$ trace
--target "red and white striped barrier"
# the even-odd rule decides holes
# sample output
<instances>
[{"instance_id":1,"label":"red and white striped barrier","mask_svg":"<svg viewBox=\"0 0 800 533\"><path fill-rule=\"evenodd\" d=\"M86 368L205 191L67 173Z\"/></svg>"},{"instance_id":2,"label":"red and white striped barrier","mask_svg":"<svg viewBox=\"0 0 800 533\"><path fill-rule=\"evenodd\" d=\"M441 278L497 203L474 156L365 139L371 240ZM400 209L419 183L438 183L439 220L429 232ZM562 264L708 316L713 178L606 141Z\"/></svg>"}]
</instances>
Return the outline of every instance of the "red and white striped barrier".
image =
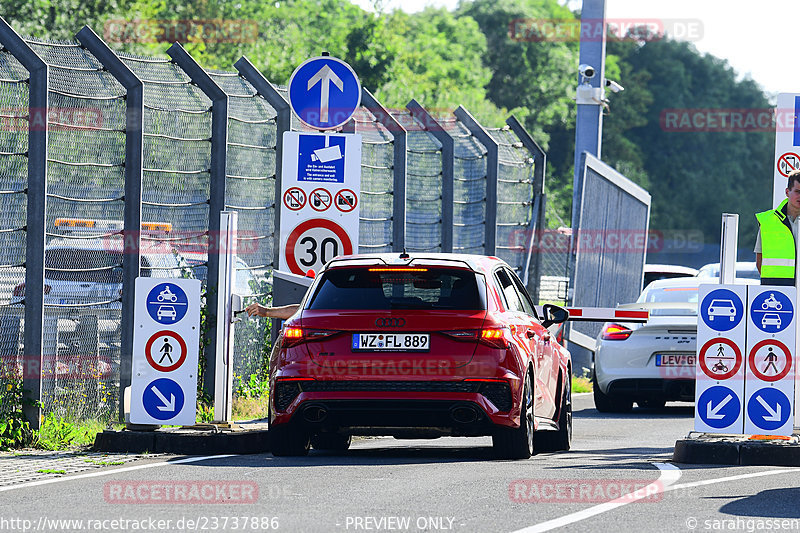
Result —
<instances>
[{"instance_id":1,"label":"red and white striped barrier","mask_svg":"<svg viewBox=\"0 0 800 533\"><path fill-rule=\"evenodd\" d=\"M640 309L633 310L629 309L590 307L568 307L569 317L569 321L587 321L608 322L615 321L641 323L649 321L649 311ZM542 311L541 306L536 306L537 312L542 316Z\"/></svg>"}]
</instances>

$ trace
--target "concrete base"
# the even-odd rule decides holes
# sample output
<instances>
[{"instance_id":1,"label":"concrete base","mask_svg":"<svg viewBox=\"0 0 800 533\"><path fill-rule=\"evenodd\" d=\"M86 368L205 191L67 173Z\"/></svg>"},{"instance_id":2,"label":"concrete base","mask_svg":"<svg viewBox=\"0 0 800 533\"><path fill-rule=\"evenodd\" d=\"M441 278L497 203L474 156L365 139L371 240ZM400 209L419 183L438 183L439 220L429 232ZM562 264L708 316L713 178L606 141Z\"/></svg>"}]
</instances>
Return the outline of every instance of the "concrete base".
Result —
<instances>
[{"instance_id":1,"label":"concrete base","mask_svg":"<svg viewBox=\"0 0 800 533\"><path fill-rule=\"evenodd\" d=\"M269 452L268 430L266 424L249 424L221 430L214 427L163 428L152 431L106 430L96 436L93 450L106 452L157 453L166 453L180 455L212 455L235 454L252 454Z\"/></svg>"},{"instance_id":2,"label":"concrete base","mask_svg":"<svg viewBox=\"0 0 800 533\"><path fill-rule=\"evenodd\" d=\"M754 466L800 466L800 435L793 435L789 440L771 439L765 440L739 435L693 434L686 438L676 442L673 457L673 462L692 464L712 464Z\"/></svg>"}]
</instances>

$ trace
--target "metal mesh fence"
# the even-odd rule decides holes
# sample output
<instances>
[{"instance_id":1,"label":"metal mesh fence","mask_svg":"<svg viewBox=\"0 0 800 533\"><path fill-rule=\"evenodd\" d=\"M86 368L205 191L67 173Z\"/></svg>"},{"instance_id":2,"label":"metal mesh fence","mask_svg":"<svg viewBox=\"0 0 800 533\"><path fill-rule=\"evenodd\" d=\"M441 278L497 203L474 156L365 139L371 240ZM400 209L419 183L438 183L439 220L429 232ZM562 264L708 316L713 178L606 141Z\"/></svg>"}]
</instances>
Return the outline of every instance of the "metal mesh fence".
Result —
<instances>
[{"instance_id":1,"label":"metal mesh fence","mask_svg":"<svg viewBox=\"0 0 800 533\"><path fill-rule=\"evenodd\" d=\"M45 281L42 358L42 412L73 418L113 418L118 411L123 326L121 295L134 287L125 286L122 270L125 248L122 237L125 199L127 114L126 90L88 49L74 42L54 43L28 39L27 44L49 65L48 108L38 113L47 124ZM118 58L143 82L143 143L141 220L161 224L141 231L141 276L207 278L209 253L216 253L217 236L209 235L211 192L212 102L175 62L165 57L145 57L119 53ZM278 237L274 228L279 114L247 80L236 72L208 71L209 76L228 96L225 208L239 212L235 291L250 300L271 301L271 278ZM396 191L395 150L401 142L364 106L353 117L356 132L362 135L359 252L388 252L393 250L396 220L406 219L405 236L408 251L437 252L442 250L442 192L443 156L441 143L404 109L391 113L406 129L406 176L405 191ZM28 117L38 110L29 110L29 74L7 50L0 48L0 247L0 387L15 377L23 349L28 159ZM436 118L454 139L454 189L453 244L455 253L484 253L488 152L459 120L449 116ZM532 160L513 134L501 129L491 133L501 145L501 170L498 187L498 253L521 273L525 252L507 243L530 222ZM265 369L267 321L241 321L236 327L234 373L244 379ZM293 116L292 130L310 131ZM405 194L406 206L394 205L397 194Z\"/></svg>"},{"instance_id":2,"label":"metal mesh fence","mask_svg":"<svg viewBox=\"0 0 800 533\"><path fill-rule=\"evenodd\" d=\"M454 139L454 209L453 252L458 253L483 253L485 237L486 197L487 173L487 150L458 119L453 118L449 120L440 118L442 125Z\"/></svg>"},{"instance_id":3,"label":"metal mesh fence","mask_svg":"<svg viewBox=\"0 0 800 533\"><path fill-rule=\"evenodd\" d=\"M526 245L529 239L527 234L531 224L534 195L534 159L513 131L507 127L487 130L499 146L498 200L497 211L496 255L504 260L524 279L526 262L529 252Z\"/></svg>"},{"instance_id":4,"label":"metal mesh fence","mask_svg":"<svg viewBox=\"0 0 800 533\"><path fill-rule=\"evenodd\" d=\"M0 50L0 203L3 207L0 211L0 390L5 391L11 383L21 377L20 356L24 307L19 302L24 275L27 197L25 192L27 184L28 112L29 97L28 72L11 54L4 50ZM8 407L0 403L0 411Z\"/></svg>"},{"instance_id":5,"label":"metal mesh fence","mask_svg":"<svg viewBox=\"0 0 800 533\"><path fill-rule=\"evenodd\" d=\"M410 252L441 252L442 232L442 154L441 145L435 137L424 130L423 126L406 110L393 110L392 115L407 132L406 231L406 250Z\"/></svg>"},{"instance_id":6,"label":"metal mesh fence","mask_svg":"<svg viewBox=\"0 0 800 533\"><path fill-rule=\"evenodd\" d=\"M353 117L356 133L362 134L361 191L362 199L359 212L359 253L388 252L392 250L393 175L393 163L394 143L393 136L375 118L369 111L362 107L356 111Z\"/></svg>"},{"instance_id":7,"label":"metal mesh fence","mask_svg":"<svg viewBox=\"0 0 800 533\"><path fill-rule=\"evenodd\" d=\"M76 219L122 221L124 177L125 90L92 55L75 42L56 43L28 40L28 44L48 65L48 108L45 113L48 127L45 274L45 300L41 371L43 411L71 418L107 418L115 414L119 379L122 246L117 227L74 223Z\"/></svg>"}]
</instances>

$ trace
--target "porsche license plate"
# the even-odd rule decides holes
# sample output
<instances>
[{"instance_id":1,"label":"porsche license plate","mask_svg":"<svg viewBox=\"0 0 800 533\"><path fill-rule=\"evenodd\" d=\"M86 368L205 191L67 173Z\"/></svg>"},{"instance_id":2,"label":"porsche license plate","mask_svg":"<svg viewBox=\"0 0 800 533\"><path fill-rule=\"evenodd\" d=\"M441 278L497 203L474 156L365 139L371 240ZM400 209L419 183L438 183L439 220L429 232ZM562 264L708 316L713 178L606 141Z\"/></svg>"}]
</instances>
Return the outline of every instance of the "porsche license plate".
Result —
<instances>
[{"instance_id":1,"label":"porsche license plate","mask_svg":"<svg viewBox=\"0 0 800 533\"><path fill-rule=\"evenodd\" d=\"M352 341L352 350L357 351L429 351L430 338L429 334L415 333L396 334L376 333L359 333L353 334Z\"/></svg>"},{"instance_id":2,"label":"porsche license plate","mask_svg":"<svg viewBox=\"0 0 800 533\"><path fill-rule=\"evenodd\" d=\"M688 367L695 366L696 362L696 354L656 354L656 367Z\"/></svg>"}]
</instances>

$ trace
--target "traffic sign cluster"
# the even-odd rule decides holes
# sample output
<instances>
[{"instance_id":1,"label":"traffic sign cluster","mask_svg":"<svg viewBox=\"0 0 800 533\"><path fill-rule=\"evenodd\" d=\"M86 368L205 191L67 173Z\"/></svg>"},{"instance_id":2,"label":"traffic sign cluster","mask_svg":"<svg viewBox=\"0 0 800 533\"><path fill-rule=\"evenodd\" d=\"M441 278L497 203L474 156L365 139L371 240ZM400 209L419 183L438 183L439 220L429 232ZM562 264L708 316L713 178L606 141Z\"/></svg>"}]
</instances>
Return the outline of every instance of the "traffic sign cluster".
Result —
<instances>
[{"instance_id":1,"label":"traffic sign cluster","mask_svg":"<svg viewBox=\"0 0 800 533\"><path fill-rule=\"evenodd\" d=\"M186 279L162 279L143 277L136 279L135 330L133 344L130 422L138 424L152 424L191 425L195 423L200 314L200 280Z\"/></svg>"},{"instance_id":2,"label":"traffic sign cluster","mask_svg":"<svg viewBox=\"0 0 800 533\"><path fill-rule=\"evenodd\" d=\"M700 285L699 292L699 315L697 341L696 402L695 427L696 431L726 433L791 435L795 380L792 354L795 346L796 324L794 308L795 287L716 285Z\"/></svg>"}]
</instances>

